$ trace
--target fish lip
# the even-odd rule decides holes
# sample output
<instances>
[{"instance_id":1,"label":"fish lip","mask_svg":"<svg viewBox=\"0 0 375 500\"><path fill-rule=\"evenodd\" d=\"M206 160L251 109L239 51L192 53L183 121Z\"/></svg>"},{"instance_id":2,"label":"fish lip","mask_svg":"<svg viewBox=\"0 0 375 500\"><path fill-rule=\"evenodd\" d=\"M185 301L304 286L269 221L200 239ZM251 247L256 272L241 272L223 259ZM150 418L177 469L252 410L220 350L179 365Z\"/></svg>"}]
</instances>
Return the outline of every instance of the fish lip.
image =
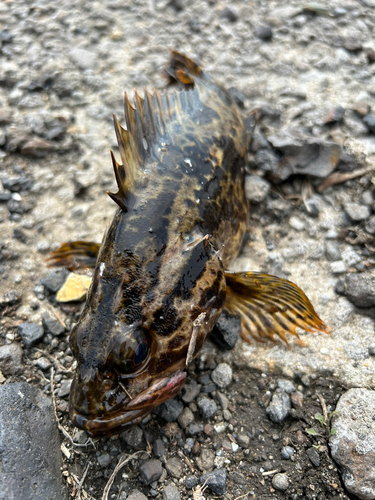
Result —
<instances>
[{"instance_id":1,"label":"fish lip","mask_svg":"<svg viewBox=\"0 0 375 500\"><path fill-rule=\"evenodd\" d=\"M69 406L69 415L74 425L83 430L91 437L105 437L120 433L138 424L155 407L176 395L184 385L187 373L179 370L170 375L156 380L155 380L151 386L140 393L134 398L124 407L115 411L99 416L92 417L84 415L78 412L71 402Z\"/></svg>"}]
</instances>

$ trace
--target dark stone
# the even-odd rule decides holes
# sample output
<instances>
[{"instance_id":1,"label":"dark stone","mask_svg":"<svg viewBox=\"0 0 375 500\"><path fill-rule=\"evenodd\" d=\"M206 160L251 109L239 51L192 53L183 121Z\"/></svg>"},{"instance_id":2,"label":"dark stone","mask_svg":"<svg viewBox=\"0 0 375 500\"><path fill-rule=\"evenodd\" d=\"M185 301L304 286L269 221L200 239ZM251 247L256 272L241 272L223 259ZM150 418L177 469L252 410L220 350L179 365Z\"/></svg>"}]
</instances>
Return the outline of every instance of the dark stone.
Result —
<instances>
[{"instance_id":1,"label":"dark stone","mask_svg":"<svg viewBox=\"0 0 375 500\"><path fill-rule=\"evenodd\" d=\"M61 335L65 330L64 326L56 319L52 317L51 317L49 313L46 312L42 314L42 322L47 332L51 333L52 335L57 336Z\"/></svg>"},{"instance_id":2,"label":"dark stone","mask_svg":"<svg viewBox=\"0 0 375 500\"><path fill-rule=\"evenodd\" d=\"M375 51L371 49L367 49L366 54L367 59L369 64L371 64L375 63Z\"/></svg>"},{"instance_id":3,"label":"dark stone","mask_svg":"<svg viewBox=\"0 0 375 500\"><path fill-rule=\"evenodd\" d=\"M189 403L193 401L198 395L200 393L201 385L196 382L195 380L191 380L191 382L183 387L184 394L181 398L183 402L188 404Z\"/></svg>"},{"instance_id":4,"label":"dark stone","mask_svg":"<svg viewBox=\"0 0 375 500\"><path fill-rule=\"evenodd\" d=\"M144 462L139 469L139 478L143 484L148 485L153 482L158 480L161 476L163 471L161 461L156 459L152 459Z\"/></svg>"},{"instance_id":5,"label":"dark stone","mask_svg":"<svg viewBox=\"0 0 375 500\"><path fill-rule=\"evenodd\" d=\"M226 469L222 468L220 469L216 469L213 471L208 473L201 476L199 481L201 485L205 484L207 487L209 489L218 495L224 495L226 490L226 481L227 473Z\"/></svg>"},{"instance_id":6,"label":"dark stone","mask_svg":"<svg viewBox=\"0 0 375 500\"><path fill-rule=\"evenodd\" d=\"M367 126L372 133L375 134L375 115L371 113L370 113L363 117L363 121Z\"/></svg>"},{"instance_id":7,"label":"dark stone","mask_svg":"<svg viewBox=\"0 0 375 500\"><path fill-rule=\"evenodd\" d=\"M65 379L61 381L61 386L58 391L57 396L61 398L68 396L70 393L71 386L72 382L72 379Z\"/></svg>"},{"instance_id":8,"label":"dark stone","mask_svg":"<svg viewBox=\"0 0 375 500\"><path fill-rule=\"evenodd\" d=\"M2 177L1 179L3 187L8 190L12 192L16 192L28 190L32 187L32 182L30 178L26 177Z\"/></svg>"},{"instance_id":9,"label":"dark stone","mask_svg":"<svg viewBox=\"0 0 375 500\"><path fill-rule=\"evenodd\" d=\"M269 405L266 410L267 414L272 421L276 423L281 423L288 415L291 408L291 404L289 394L282 392L276 392L272 397L271 401Z\"/></svg>"},{"instance_id":10,"label":"dark stone","mask_svg":"<svg viewBox=\"0 0 375 500\"><path fill-rule=\"evenodd\" d=\"M163 500L181 500L181 497L177 487L172 483L167 485L163 488Z\"/></svg>"},{"instance_id":11,"label":"dark stone","mask_svg":"<svg viewBox=\"0 0 375 500\"><path fill-rule=\"evenodd\" d=\"M359 166L357 158L353 155L349 153L343 152L342 153L339 160L339 161L337 165L337 170L346 172L350 172L355 170Z\"/></svg>"},{"instance_id":12,"label":"dark stone","mask_svg":"<svg viewBox=\"0 0 375 500\"><path fill-rule=\"evenodd\" d=\"M370 274L365 272L366 273L351 273L346 275L345 280L345 285L346 295L349 300L356 306L360 308L366 308L375 306L375 277Z\"/></svg>"},{"instance_id":13,"label":"dark stone","mask_svg":"<svg viewBox=\"0 0 375 500\"><path fill-rule=\"evenodd\" d=\"M125 432L121 434L121 439L123 439L127 445L133 448L139 449L142 447L143 443L143 432L141 428L137 426L130 430Z\"/></svg>"},{"instance_id":14,"label":"dark stone","mask_svg":"<svg viewBox=\"0 0 375 500\"><path fill-rule=\"evenodd\" d=\"M22 155L27 156L33 158L41 158L49 154L53 149L51 144L43 139L36 138L29 141L23 145L20 151Z\"/></svg>"},{"instance_id":15,"label":"dark stone","mask_svg":"<svg viewBox=\"0 0 375 500\"><path fill-rule=\"evenodd\" d=\"M46 288L53 292L57 292L61 287L65 281L69 273L69 271L65 269L56 269L58 270L54 270L49 273L43 278L40 281Z\"/></svg>"},{"instance_id":16,"label":"dark stone","mask_svg":"<svg viewBox=\"0 0 375 500\"><path fill-rule=\"evenodd\" d=\"M13 375L21 371L22 366L21 364L23 351L19 343L13 343L0 346L0 371L5 375Z\"/></svg>"},{"instance_id":17,"label":"dark stone","mask_svg":"<svg viewBox=\"0 0 375 500\"><path fill-rule=\"evenodd\" d=\"M237 21L239 16L238 15L238 14L234 9L229 7L226 7L221 11L220 16L222 18L224 18L233 23Z\"/></svg>"},{"instance_id":18,"label":"dark stone","mask_svg":"<svg viewBox=\"0 0 375 500\"><path fill-rule=\"evenodd\" d=\"M209 338L220 348L225 350L229 350L233 349L239 337L240 333L241 324L241 320L239 316L229 314L225 309L220 316L213 329L211 333Z\"/></svg>"},{"instance_id":19,"label":"dark stone","mask_svg":"<svg viewBox=\"0 0 375 500\"><path fill-rule=\"evenodd\" d=\"M155 456L159 458L163 456L165 453L165 445L162 439L156 439L153 444L153 452Z\"/></svg>"},{"instance_id":20,"label":"dark stone","mask_svg":"<svg viewBox=\"0 0 375 500\"><path fill-rule=\"evenodd\" d=\"M0 386L0 444L2 465L0 475L0 498L10 500L34 500L67 499L67 493L62 483L61 469L62 465L59 436L54 415L52 403L41 391L26 383L16 383Z\"/></svg>"},{"instance_id":21,"label":"dark stone","mask_svg":"<svg viewBox=\"0 0 375 500\"><path fill-rule=\"evenodd\" d=\"M166 461L165 465L166 469L170 476L171 476L178 479L181 477L183 470L183 464L182 460L178 457L177 456L173 456Z\"/></svg>"},{"instance_id":22,"label":"dark stone","mask_svg":"<svg viewBox=\"0 0 375 500\"><path fill-rule=\"evenodd\" d=\"M306 453L312 464L316 467L318 467L320 464L320 458L318 453L316 449L312 447L306 451Z\"/></svg>"},{"instance_id":23,"label":"dark stone","mask_svg":"<svg viewBox=\"0 0 375 500\"><path fill-rule=\"evenodd\" d=\"M205 420L206 419L211 418L217 411L217 406L216 402L206 396L202 395L197 399L197 404Z\"/></svg>"},{"instance_id":24,"label":"dark stone","mask_svg":"<svg viewBox=\"0 0 375 500\"><path fill-rule=\"evenodd\" d=\"M153 410L153 413L163 418L168 422L172 422L176 421L178 417L182 412L184 408L183 404L176 400L172 399L165 402L161 405L157 407Z\"/></svg>"},{"instance_id":25,"label":"dark stone","mask_svg":"<svg viewBox=\"0 0 375 500\"><path fill-rule=\"evenodd\" d=\"M273 33L271 27L267 26L263 26L256 29L256 37L262 40L266 40L267 41L272 39Z\"/></svg>"},{"instance_id":26,"label":"dark stone","mask_svg":"<svg viewBox=\"0 0 375 500\"><path fill-rule=\"evenodd\" d=\"M18 327L18 332L20 335L25 346L27 347L31 347L38 343L42 339L44 335L44 330L42 326L36 323L21 323Z\"/></svg>"},{"instance_id":27,"label":"dark stone","mask_svg":"<svg viewBox=\"0 0 375 500\"><path fill-rule=\"evenodd\" d=\"M192 475L188 475L185 479L185 486L187 490L190 490L196 487L198 481L196 477Z\"/></svg>"},{"instance_id":28,"label":"dark stone","mask_svg":"<svg viewBox=\"0 0 375 500\"><path fill-rule=\"evenodd\" d=\"M22 231L22 229L16 227L13 231L13 235L14 239L15 239L22 242L22 243L26 243L27 242L27 238L26 234Z\"/></svg>"}]
</instances>

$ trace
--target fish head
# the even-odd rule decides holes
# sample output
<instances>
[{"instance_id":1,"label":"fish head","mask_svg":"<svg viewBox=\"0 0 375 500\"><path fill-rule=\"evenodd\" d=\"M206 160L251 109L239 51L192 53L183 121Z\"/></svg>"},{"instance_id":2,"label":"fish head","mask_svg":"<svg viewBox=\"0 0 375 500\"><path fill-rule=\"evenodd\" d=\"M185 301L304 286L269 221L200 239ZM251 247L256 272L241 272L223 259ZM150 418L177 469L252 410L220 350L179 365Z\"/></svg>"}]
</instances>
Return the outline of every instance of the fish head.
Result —
<instances>
[{"instance_id":1,"label":"fish head","mask_svg":"<svg viewBox=\"0 0 375 500\"><path fill-rule=\"evenodd\" d=\"M177 394L183 386L186 378L186 365L199 351L222 311L225 298L225 276L221 261L206 236L193 239L179 238L171 245L148 260L127 252L126 256L112 249L107 256L99 256L87 302L79 322L73 330L71 336L71 347L78 364L71 389L69 413L73 423L93 437L107 436L119 433L134 426L156 407Z\"/></svg>"}]
</instances>

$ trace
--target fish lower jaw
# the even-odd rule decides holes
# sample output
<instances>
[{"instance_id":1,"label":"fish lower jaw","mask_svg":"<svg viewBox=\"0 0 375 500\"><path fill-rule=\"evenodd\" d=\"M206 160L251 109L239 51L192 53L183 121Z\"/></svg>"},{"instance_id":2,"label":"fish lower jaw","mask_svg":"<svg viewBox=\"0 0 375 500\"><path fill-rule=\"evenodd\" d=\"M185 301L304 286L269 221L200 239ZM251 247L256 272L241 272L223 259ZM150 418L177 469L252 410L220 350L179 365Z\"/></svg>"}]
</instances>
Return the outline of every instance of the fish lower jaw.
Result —
<instances>
[{"instance_id":1,"label":"fish lower jaw","mask_svg":"<svg viewBox=\"0 0 375 500\"><path fill-rule=\"evenodd\" d=\"M74 425L83 430L91 437L95 438L106 437L113 435L119 434L135 426L141 422L143 418L151 412L153 408L174 397L181 389L185 382L186 376L186 372L178 371L171 376L156 380L151 386L140 393L124 407L100 416L88 415L82 415L71 403L69 410L70 417Z\"/></svg>"}]
</instances>

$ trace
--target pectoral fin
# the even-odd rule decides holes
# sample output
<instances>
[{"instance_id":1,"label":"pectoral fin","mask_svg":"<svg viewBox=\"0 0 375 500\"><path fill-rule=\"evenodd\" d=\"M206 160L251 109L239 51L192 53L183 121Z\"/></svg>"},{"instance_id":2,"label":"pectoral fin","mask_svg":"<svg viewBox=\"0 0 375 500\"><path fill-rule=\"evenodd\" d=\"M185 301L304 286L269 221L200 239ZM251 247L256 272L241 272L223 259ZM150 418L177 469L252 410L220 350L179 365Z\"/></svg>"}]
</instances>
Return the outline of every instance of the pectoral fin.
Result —
<instances>
[{"instance_id":1,"label":"pectoral fin","mask_svg":"<svg viewBox=\"0 0 375 500\"><path fill-rule=\"evenodd\" d=\"M94 242L75 241L62 244L58 249L50 253L49 259L47 259L49 266L63 267L72 271L85 268L90 269L95 267L96 262L99 251L101 245Z\"/></svg>"},{"instance_id":2,"label":"pectoral fin","mask_svg":"<svg viewBox=\"0 0 375 500\"><path fill-rule=\"evenodd\" d=\"M275 333L287 343L286 331L298 337L296 330L297 326L308 331L319 331L328 333L329 329L316 313L310 301L302 290L296 285L289 281L275 276L254 272L233 273L225 272L227 288L225 307L229 313L239 315L241 319L241 337L248 342L253 338L264 343L266 338L275 341Z\"/></svg>"}]
</instances>

